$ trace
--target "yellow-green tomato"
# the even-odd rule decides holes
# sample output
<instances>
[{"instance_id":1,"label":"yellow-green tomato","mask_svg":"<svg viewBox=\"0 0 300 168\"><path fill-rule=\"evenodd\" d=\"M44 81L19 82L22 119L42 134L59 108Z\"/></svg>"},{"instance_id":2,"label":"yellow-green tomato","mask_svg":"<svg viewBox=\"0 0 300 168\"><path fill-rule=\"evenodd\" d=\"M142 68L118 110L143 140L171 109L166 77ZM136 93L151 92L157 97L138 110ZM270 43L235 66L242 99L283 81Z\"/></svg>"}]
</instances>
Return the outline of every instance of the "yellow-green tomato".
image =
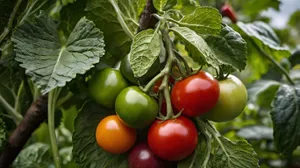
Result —
<instances>
[{"instance_id":1,"label":"yellow-green tomato","mask_svg":"<svg viewBox=\"0 0 300 168\"><path fill-rule=\"evenodd\" d=\"M118 96L115 103L115 110L120 119L127 125L130 127L135 128L143 128L151 124L155 119L158 113L159 108L157 103L155 99L151 97L142 91L139 87L135 86L131 86L122 90Z\"/></svg>"},{"instance_id":2,"label":"yellow-green tomato","mask_svg":"<svg viewBox=\"0 0 300 168\"><path fill-rule=\"evenodd\" d=\"M247 94L247 90L244 84L236 77L232 75L228 75L230 76L226 79L219 82L220 91L220 95L217 103L212 110L211 110L203 115L203 118L205 118L212 121L219 122L224 122L229 121L235 118L242 113L247 103L248 96Z\"/></svg>"},{"instance_id":3,"label":"yellow-green tomato","mask_svg":"<svg viewBox=\"0 0 300 168\"><path fill-rule=\"evenodd\" d=\"M116 70L112 68L105 68L95 73L89 83L89 88L88 86L90 96L98 103L103 106L109 108L113 108L115 103L115 101L118 95L122 90L128 86L128 84L125 78L121 75L120 71Z\"/></svg>"}]
</instances>

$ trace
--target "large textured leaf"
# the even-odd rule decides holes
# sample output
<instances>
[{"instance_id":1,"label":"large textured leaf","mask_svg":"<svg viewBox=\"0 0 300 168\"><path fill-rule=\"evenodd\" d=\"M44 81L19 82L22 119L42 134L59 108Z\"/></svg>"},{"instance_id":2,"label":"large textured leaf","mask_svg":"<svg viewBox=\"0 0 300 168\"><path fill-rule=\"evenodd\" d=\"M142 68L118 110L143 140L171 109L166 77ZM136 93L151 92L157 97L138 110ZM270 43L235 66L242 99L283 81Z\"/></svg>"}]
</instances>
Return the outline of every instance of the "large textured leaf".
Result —
<instances>
[{"instance_id":1,"label":"large textured leaf","mask_svg":"<svg viewBox=\"0 0 300 168\"><path fill-rule=\"evenodd\" d=\"M171 8L175 5L177 4L177 0L153 0L153 4L155 8L159 11L167 10L167 9Z\"/></svg>"},{"instance_id":2,"label":"large textured leaf","mask_svg":"<svg viewBox=\"0 0 300 168\"><path fill-rule=\"evenodd\" d=\"M96 141L95 132L98 124L105 116L110 115L109 110L105 109L90 101L85 104L83 108L79 113L75 120L75 130L73 134L73 155L74 159L81 167L86 168L103 168L101 167L110 168L128 168L127 161L127 155L117 155L111 154L105 151L99 147Z\"/></svg>"},{"instance_id":3,"label":"large textured leaf","mask_svg":"<svg viewBox=\"0 0 300 168\"><path fill-rule=\"evenodd\" d=\"M93 64L98 63L100 58L104 55L104 44L102 32L90 21L83 17L77 24L71 33L65 44L61 42L57 28L57 24L45 14L42 13L31 20L26 20L24 24L18 27L13 35L12 40L15 44L16 60L22 63L21 66L25 68L28 75L30 75L37 86L41 89L42 93L46 93L55 88L64 86L69 81L73 79L78 74L83 74L88 70L93 67Z\"/></svg>"},{"instance_id":4,"label":"large textured leaf","mask_svg":"<svg viewBox=\"0 0 300 168\"><path fill-rule=\"evenodd\" d=\"M282 85L277 92L274 100L272 104L273 109L271 113L274 127L274 138L276 146L279 152L283 153L287 155L291 154L296 147L300 144L300 87L296 86Z\"/></svg>"},{"instance_id":5,"label":"large textured leaf","mask_svg":"<svg viewBox=\"0 0 300 168\"><path fill-rule=\"evenodd\" d=\"M263 139L269 140L273 140L273 129L269 127L261 125L257 125L253 126L250 126L241 128L237 133L237 136L244 138L248 140L265 140Z\"/></svg>"},{"instance_id":6,"label":"large textured leaf","mask_svg":"<svg viewBox=\"0 0 300 168\"><path fill-rule=\"evenodd\" d=\"M96 23L97 27L101 29L104 33L107 54L105 56L107 60L113 63L117 62L121 58L122 58L130 52L131 39L124 31L117 18L116 12L111 3L107 0L87 0L87 5L85 10L88 11L88 18L93 20ZM120 10L123 18L126 24L132 33L133 34L137 33L138 25L138 21L146 3L146 0L113 0Z\"/></svg>"},{"instance_id":7,"label":"large textured leaf","mask_svg":"<svg viewBox=\"0 0 300 168\"><path fill-rule=\"evenodd\" d=\"M193 59L195 61L201 65L207 64L211 65L216 68L218 68L219 65L221 65L217 59L214 53L202 37L198 35L192 30L186 27L174 27L170 29L170 30L174 31L176 35L177 35L184 41L186 45L186 49L188 50L190 55Z\"/></svg>"},{"instance_id":8,"label":"large textured leaf","mask_svg":"<svg viewBox=\"0 0 300 168\"><path fill-rule=\"evenodd\" d=\"M2 119L1 117L0 120L0 154L3 148L6 143L7 137L6 130L6 126L3 120Z\"/></svg>"},{"instance_id":9,"label":"large textured leaf","mask_svg":"<svg viewBox=\"0 0 300 168\"><path fill-rule=\"evenodd\" d=\"M200 6L199 3L199 1L195 0L177 0L177 4L174 8L181 11L181 13L185 14L184 15L192 13L196 8Z\"/></svg>"},{"instance_id":10,"label":"large textured leaf","mask_svg":"<svg viewBox=\"0 0 300 168\"><path fill-rule=\"evenodd\" d=\"M258 163L258 159L256 158L256 154L254 150L250 144L245 141L241 141L233 142L223 137L220 137L220 141L222 145L223 146L220 145L216 148L215 148L210 157L210 159L207 167L212 168L257 168L259 167Z\"/></svg>"},{"instance_id":11,"label":"large textured leaf","mask_svg":"<svg viewBox=\"0 0 300 168\"><path fill-rule=\"evenodd\" d=\"M222 64L231 66L235 68L235 69L242 70L245 68L247 59L247 48L246 42L240 35L227 25L223 24L222 29L219 35L214 35L208 36L205 40L211 49L214 51L215 55Z\"/></svg>"},{"instance_id":12,"label":"large textured leaf","mask_svg":"<svg viewBox=\"0 0 300 168\"><path fill-rule=\"evenodd\" d=\"M278 38L274 31L266 24L263 22L258 21L251 23L247 24L240 22L238 22L238 26L243 32L245 34L252 39L253 42L263 51L273 57L278 61L291 55L291 54L288 48L284 47L281 46Z\"/></svg>"},{"instance_id":13,"label":"large textured leaf","mask_svg":"<svg viewBox=\"0 0 300 168\"><path fill-rule=\"evenodd\" d=\"M22 150L18 156L13 163L13 168L48 168L48 167L51 163L51 157L49 154L49 150L50 146L48 144L38 143L34 143Z\"/></svg>"},{"instance_id":14,"label":"large textured leaf","mask_svg":"<svg viewBox=\"0 0 300 168\"><path fill-rule=\"evenodd\" d=\"M161 50L161 43L162 43L158 33L156 32L152 29L148 29L139 33L135 36L131 47L130 56L130 64L134 74L134 76L138 78L141 77L147 73L149 69L158 58L159 55Z\"/></svg>"},{"instance_id":15,"label":"large textured leaf","mask_svg":"<svg viewBox=\"0 0 300 168\"><path fill-rule=\"evenodd\" d=\"M197 7L194 12L190 14L184 16L178 23L181 26L187 27L193 30L198 34L217 34L220 32L221 28L222 17L217 9L210 7Z\"/></svg>"}]
</instances>

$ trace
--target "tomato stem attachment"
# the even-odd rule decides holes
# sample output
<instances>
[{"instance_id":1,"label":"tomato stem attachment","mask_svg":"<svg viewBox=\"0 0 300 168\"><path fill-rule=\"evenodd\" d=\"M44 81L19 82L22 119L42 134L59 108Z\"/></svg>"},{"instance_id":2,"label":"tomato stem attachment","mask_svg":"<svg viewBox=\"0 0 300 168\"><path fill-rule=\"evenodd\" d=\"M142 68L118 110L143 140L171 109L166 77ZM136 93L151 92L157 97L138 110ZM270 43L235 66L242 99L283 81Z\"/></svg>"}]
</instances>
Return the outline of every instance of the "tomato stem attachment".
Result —
<instances>
[{"instance_id":1,"label":"tomato stem attachment","mask_svg":"<svg viewBox=\"0 0 300 168\"><path fill-rule=\"evenodd\" d=\"M188 64L181 54L174 49L173 51L174 51L176 58L182 62L184 64L187 76L190 76L191 74L192 73L190 68Z\"/></svg>"}]
</instances>

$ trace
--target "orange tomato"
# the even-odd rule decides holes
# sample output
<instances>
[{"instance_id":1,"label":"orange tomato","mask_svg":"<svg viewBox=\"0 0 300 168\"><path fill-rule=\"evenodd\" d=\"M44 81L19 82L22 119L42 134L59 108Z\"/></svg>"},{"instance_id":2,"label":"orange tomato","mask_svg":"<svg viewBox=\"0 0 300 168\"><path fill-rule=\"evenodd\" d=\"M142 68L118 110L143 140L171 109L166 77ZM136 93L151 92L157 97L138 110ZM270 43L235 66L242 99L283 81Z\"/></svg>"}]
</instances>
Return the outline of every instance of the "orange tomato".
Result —
<instances>
[{"instance_id":1,"label":"orange tomato","mask_svg":"<svg viewBox=\"0 0 300 168\"><path fill-rule=\"evenodd\" d=\"M127 126L121 122L117 115L110 115L101 120L97 127L96 132L96 140L99 146L106 151L115 154L119 154L127 152L134 144L136 140L136 130Z\"/></svg>"}]
</instances>

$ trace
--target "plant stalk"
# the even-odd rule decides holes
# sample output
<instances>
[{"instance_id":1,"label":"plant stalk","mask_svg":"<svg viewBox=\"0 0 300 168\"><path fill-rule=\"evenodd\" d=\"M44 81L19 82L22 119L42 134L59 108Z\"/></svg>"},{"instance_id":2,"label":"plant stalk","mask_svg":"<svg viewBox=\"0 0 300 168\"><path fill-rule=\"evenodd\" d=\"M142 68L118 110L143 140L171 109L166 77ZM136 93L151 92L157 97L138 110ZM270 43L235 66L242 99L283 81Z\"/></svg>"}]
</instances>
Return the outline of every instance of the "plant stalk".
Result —
<instances>
[{"instance_id":1,"label":"plant stalk","mask_svg":"<svg viewBox=\"0 0 300 168\"><path fill-rule=\"evenodd\" d=\"M4 99L0 93L0 102L3 106L5 110L6 110L8 114L12 116L14 121L16 124L17 125L23 120L23 116L19 113Z\"/></svg>"}]
</instances>

